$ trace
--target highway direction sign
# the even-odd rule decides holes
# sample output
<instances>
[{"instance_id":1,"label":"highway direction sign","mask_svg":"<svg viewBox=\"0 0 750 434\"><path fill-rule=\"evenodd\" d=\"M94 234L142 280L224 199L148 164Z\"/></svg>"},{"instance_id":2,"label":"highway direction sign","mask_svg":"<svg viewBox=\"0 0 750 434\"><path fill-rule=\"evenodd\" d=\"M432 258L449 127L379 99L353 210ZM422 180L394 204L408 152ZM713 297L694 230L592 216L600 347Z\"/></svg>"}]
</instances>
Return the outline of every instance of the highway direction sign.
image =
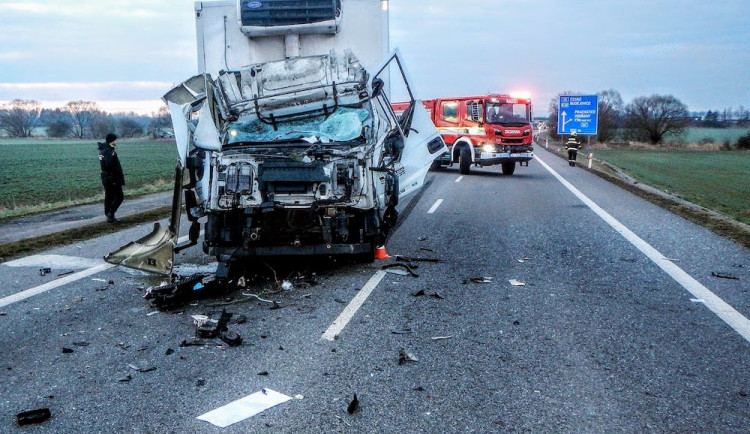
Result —
<instances>
[{"instance_id":1,"label":"highway direction sign","mask_svg":"<svg viewBox=\"0 0 750 434\"><path fill-rule=\"evenodd\" d=\"M597 95L560 95L558 108L558 134L570 134L575 131L578 134L596 135L598 123L598 102Z\"/></svg>"}]
</instances>

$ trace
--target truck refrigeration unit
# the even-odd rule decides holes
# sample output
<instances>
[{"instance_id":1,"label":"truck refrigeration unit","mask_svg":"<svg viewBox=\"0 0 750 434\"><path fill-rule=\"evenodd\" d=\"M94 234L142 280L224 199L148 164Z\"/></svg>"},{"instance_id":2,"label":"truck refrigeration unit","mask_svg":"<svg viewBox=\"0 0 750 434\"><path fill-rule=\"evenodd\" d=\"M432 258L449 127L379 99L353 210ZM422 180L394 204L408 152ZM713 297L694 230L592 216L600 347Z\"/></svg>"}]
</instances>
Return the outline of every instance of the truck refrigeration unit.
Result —
<instances>
[{"instance_id":1,"label":"truck refrigeration unit","mask_svg":"<svg viewBox=\"0 0 750 434\"><path fill-rule=\"evenodd\" d=\"M383 0L242 0L241 2L195 2L199 73L173 88L163 98L170 110L179 157L175 173L175 187L169 228L156 224L151 234L106 256L108 262L162 274L171 274L175 252L187 246L177 246L182 199L190 225L188 246L198 244L202 227L204 252L218 259L217 277L227 277L234 266L268 256L351 255L372 261L376 246L382 244L396 221L398 199L420 188L432 161L447 149L422 104L413 96L399 52L388 53L388 2ZM399 117L393 112L389 95L391 84L405 90L408 101Z\"/></svg>"}]
</instances>

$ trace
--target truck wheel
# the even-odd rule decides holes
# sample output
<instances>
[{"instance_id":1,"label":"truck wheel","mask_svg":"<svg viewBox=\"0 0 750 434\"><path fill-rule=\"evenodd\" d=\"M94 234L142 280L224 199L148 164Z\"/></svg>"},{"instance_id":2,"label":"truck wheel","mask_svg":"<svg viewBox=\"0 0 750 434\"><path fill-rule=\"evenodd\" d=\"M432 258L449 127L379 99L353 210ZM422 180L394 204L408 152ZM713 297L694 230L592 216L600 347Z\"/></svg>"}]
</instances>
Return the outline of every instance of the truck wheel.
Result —
<instances>
[{"instance_id":1,"label":"truck wheel","mask_svg":"<svg viewBox=\"0 0 750 434\"><path fill-rule=\"evenodd\" d=\"M459 158L459 170L460 174L469 174L471 165L471 155L470 150L464 147L460 149Z\"/></svg>"},{"instance_id":2,"label":"truck wheel","mask_svg":"<svg viewBox=\"0 0 750 434\"><path fill-rule=\"evenodd\" d=\"M515 169L515 162L504 162L506 163L502 163L502 173L505 175L511 175L514 173Z\"/></svg>"}]
</instances>

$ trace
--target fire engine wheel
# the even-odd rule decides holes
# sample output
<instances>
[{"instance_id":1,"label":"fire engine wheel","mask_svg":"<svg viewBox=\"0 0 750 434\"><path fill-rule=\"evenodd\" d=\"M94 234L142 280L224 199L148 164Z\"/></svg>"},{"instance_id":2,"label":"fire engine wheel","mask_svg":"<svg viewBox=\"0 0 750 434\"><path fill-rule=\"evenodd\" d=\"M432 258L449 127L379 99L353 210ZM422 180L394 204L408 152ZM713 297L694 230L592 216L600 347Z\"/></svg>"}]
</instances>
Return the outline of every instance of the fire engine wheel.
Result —
<instances>
[{"instance_id":1,"label":"fire engine wheel","mask_svg":"<svg viewBox=\"0 0 750 434\"><path fill-rule=\"evenodd\" d=\"M469 149L465 148L460 148L459 159L459 172L462 174L469 174L471 165L471 155Z\"/></svg>"},{"instance_id":2,"label":"fire engine wheel","mask_svg":"<svg viewBox=\"0 0 750 434\"><path fill-rule=\"evenodd\" d=\"M502 171L503 175L511 175L514 173L515 169L515 162L505 162L507 163L502 163Z\"/></svg>"}]
</instances>

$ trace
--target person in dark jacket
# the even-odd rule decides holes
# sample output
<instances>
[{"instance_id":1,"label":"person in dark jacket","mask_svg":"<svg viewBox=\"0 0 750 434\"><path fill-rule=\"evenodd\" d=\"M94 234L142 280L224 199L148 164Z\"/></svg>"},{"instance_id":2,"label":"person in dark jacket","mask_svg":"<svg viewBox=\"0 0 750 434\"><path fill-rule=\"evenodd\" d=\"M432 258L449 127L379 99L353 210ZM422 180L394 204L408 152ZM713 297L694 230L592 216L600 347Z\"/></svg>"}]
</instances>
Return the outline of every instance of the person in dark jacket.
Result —
<instances>
[{"instance_id":1,"label":"person in dark jacket","mask_svg":"<svg viewBox=\"0 0 750 434\"><path fill-rule=\"evenodd\" d=\"M105 190L104 209L108 223L116 223L115 213L123 201L124 197L123 190L125 183L124 176L120 162L115 150L117 135L110 133L106 135L105 143L98 142L99 150L99 157L101 169L101 179Z\"/></svg>"},{"instance_id":2,"label":"person in dark jacket","mask_svg":"<svg viewBox=\"0 0 750 434\"><path fill-rule=\"evenodd\" d=\"M568 153L568 160L570 166L576 166L577 153L581 146L580 142L577 139L577 133L573 132L566 142L565 147Z\"/></svg>"}]
</instances>

